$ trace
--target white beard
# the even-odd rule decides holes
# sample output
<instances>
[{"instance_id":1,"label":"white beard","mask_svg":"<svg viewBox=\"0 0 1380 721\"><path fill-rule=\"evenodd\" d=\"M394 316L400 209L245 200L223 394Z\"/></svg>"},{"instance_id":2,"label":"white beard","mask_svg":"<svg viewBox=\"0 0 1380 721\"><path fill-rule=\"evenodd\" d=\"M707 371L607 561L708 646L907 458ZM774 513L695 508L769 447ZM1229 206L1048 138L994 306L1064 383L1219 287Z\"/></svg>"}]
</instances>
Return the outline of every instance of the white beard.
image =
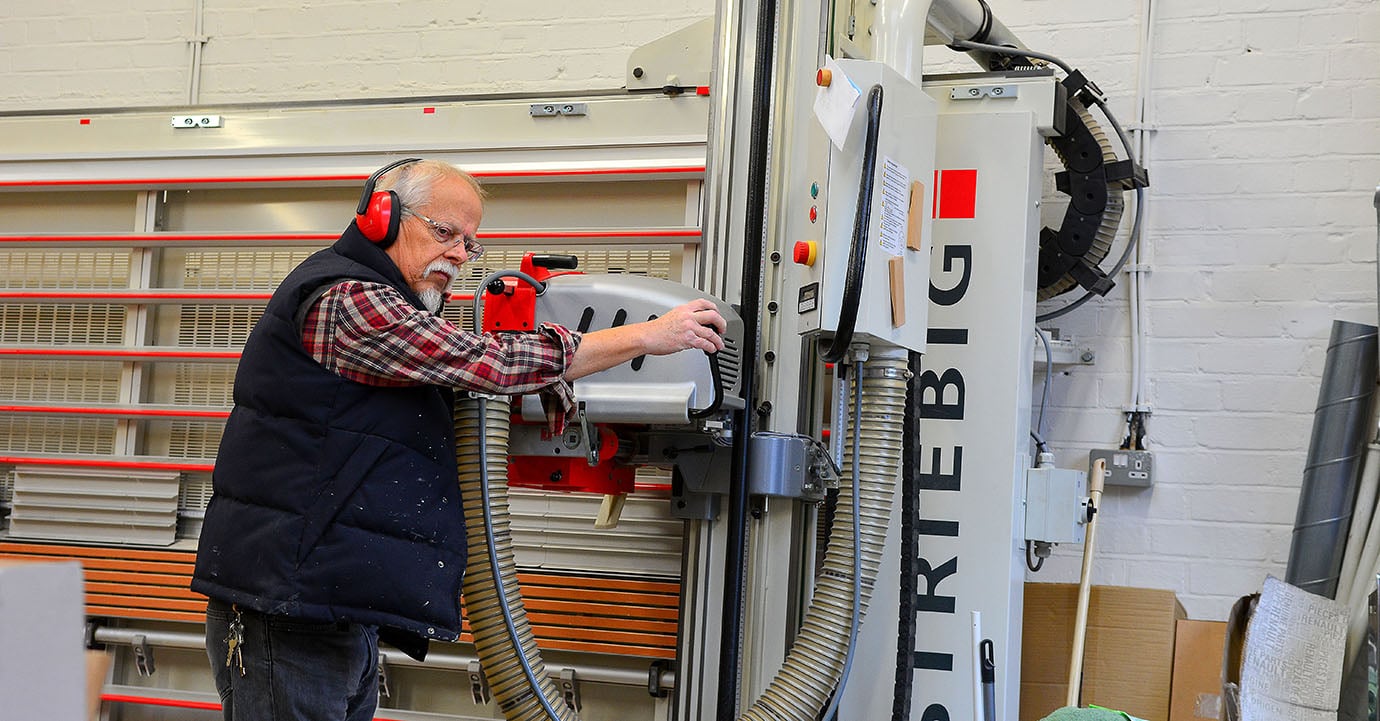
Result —
<instances>
[{"instance_id":1,"label":"white beard","mask_svg":"<svg viewBox=\"0 0 1380 721\"><path fill-rule=\"evenodd\" d=\"M443 300L443 293L432 288L427 288L419 292L419 297L426 309L434 314L439 311Z\"/></svg>"},{"instance_id":2,"label":"white beard","mask_svg":"<svg viewBox=\"0 0 1380 721\"><path fill-rule=\"evenodd\" d=\"M443 291L438 291L428 287L417 294L422 301L424 306L433 314L438 312L445 297L451 290L459 273L458 267L444 260L438 259L429 264L422 274L424 278L428 276L433 272L444 272L450 280Z\"/></svg>"}]
</instances>

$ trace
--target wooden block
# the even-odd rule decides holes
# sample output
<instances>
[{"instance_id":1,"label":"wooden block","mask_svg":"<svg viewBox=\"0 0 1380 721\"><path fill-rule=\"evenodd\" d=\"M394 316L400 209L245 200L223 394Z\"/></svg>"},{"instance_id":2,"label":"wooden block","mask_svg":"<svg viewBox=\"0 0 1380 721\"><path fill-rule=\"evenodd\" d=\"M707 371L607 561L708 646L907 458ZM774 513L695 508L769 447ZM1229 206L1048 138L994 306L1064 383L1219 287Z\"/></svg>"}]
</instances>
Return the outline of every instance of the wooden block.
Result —
<instances>
[{"instance_id":1,"label":"wooden block","mask_svg":"<svg viewBox=\"0 0 1380 721\"><path fill-rule=\"evenodd\" d=\"M617 527L626 498L626 494L605 494L594 524L594 528L603 530Z\"/></svg>"},{"instance_id":2,"label":"wooden block","mask_svg":"<svg viewBox=\"0 0 1380 721\"><path fill-rule=\"evenodd\" d=\"M893 326L898 328L905 324L904 257L892 257L889 262L889 270L892 317Z\"/></svg>"},{"instance_id":3,"label":"wooden block","mask_svg":"<svg viewBox=\"0 0 1380 721\"><path fill-rule=\"evenodd\" d=\"M923 216L924 184L919 181L913 181L911 186L907 224L906 247L912 250L922 250L922 224Z\"/></svg>"}]
</instances>

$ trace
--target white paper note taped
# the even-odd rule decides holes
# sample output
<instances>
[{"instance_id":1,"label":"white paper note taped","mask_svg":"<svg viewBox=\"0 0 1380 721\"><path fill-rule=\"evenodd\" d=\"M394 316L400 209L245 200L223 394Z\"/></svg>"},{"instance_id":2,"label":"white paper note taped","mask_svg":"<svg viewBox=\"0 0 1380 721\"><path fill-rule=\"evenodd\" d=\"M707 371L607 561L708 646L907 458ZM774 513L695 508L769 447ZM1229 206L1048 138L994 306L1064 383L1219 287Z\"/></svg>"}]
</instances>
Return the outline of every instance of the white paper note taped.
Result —
<instances>
[{"instance_id":1,"label":"white paper note taped","mask_svg":"<svg viewBox=\"0 0 1380 721\"><path fill-rule=\"evenodd\" d=\"M853 120L855 107L860 96L860 91L833 58L826 54L824 67L832 73L832 80L829 85L818 89L813 111L833 143L838 149L843 149Z\"/></svg>"}]
</instances>

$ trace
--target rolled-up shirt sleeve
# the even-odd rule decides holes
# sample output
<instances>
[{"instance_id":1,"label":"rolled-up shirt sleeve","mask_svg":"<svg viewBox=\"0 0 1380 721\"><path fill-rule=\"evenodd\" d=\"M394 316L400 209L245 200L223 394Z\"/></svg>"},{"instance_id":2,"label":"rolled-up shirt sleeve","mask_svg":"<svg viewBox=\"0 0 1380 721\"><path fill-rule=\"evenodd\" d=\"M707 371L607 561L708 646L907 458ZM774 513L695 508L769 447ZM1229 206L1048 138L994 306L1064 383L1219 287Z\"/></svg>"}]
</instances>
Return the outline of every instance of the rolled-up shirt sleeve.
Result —
<instances>
[{"instance_id":1,"label":"rolled-up shirt sleeve","mask_svg":"<svg viewBox=\"0 0 1380 721\"><path fill-rule=\"evenodd\" d=\"M533 333L476 334L462 329L438 315L413 307L394 289L385 285L352 280L339 283L326 291L305 316L302 331L304 347L326 368L355 382L384 386L429 384L500 395L541 394L544 407L565 419L571 416L574 406L573 390L563 376L580 344L581 334L558 325L543 324Z\"/></svg>"}]
</instances>

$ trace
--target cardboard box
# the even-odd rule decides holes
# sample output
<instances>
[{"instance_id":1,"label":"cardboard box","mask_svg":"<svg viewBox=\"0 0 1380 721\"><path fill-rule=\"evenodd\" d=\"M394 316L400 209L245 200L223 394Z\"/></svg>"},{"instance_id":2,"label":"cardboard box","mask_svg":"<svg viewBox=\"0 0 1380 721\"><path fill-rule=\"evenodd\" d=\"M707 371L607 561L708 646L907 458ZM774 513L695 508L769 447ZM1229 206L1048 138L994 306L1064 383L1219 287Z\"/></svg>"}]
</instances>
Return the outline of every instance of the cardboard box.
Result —
<instances>
[{"instance_id":1,"label":"cardboard box","mask_svg":"<svg viewBox=\"0 0 1380 721\"><path fill-rule=\"evenodd\" d=\"M103 689L111 670L113 663L113 654L107 651L90 650L86 651L86 683L87 719L91 721L99 721Z\"/></svg>"},{"instance_id":2,"label":"cardboard box","mask_svg":"<svg viewBox=\"0 0 1380 721\"><path fill-rule=\"evenodd\" d=\"M1176 632L1169 721L1200 721L1204 719L1218 719L1221 705L1221 681L1222 661L1226 632L1226 623L1214 621L1179 620Z\"/></svg>"},{"instance_id":3,"label":"cardboard box","mask_svg":"<svg viewBox=\"0 0 1380 721\"><path fill-rule=\"evenodd\" d=\"M1148 721L1169 721L1169 715L1176 626L1185 614L1173 591L1095 585L1091 590L1079 706L1094 704L1127 712ZM1075 584L1026 583L1025 588L1022 646L1020 721L1038 721L1065 704L1078 588Z\"/></svg>"}]
</instances>

